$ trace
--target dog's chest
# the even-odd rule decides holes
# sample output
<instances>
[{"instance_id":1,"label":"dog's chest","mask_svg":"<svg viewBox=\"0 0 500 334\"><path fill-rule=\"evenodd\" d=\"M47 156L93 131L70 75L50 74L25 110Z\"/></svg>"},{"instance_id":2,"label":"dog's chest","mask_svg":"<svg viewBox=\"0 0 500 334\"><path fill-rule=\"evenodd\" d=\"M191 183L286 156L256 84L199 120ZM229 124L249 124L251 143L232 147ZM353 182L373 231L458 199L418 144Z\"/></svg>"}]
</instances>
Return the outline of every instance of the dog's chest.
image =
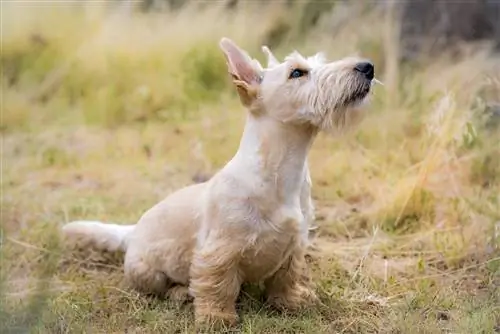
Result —
<instances>
[{"instance_id":1,"label":"dog's chest","mask_svg":"<svg viewBox=\"0 0 500 334\"><path fill-rule=\"evenodd\" d=\"M245 281L256 282L263 280L273 275L290 257L295 248L299 247L300 239L299 227L301 222L297 219L293 218L289 218L285 223L283 228L277 230L271 227L252 233L249 237L242 253L241 270L244 275Z\"/></svg>"}]
</instances>

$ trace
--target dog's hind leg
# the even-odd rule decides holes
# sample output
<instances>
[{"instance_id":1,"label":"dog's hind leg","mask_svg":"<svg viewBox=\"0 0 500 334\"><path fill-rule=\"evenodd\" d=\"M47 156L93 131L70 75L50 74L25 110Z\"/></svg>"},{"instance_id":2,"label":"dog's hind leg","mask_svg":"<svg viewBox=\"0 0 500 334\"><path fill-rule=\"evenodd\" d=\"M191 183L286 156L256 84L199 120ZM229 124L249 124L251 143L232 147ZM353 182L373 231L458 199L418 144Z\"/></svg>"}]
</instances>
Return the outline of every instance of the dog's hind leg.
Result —
<instances>
[{"instance_id":1,"label":"dog's hind leg","mask_svg":"<svg viewBox=\"0 0 500 334\"><path fill-rule=\"evenodd\" d=\"M125 257L125 263L124 267L125 273L125 277L129 284L136 290L142 293L154 295L163 298L167 298L173 301L181 303L192 300L187 286L180 284L178 284L172 280L163 272L154 268L145 262L141 255L133 252L128 252Z\"/></svg>"},{"instance_id":2,"label":"dog's hind leg","mask_svg":"<svg viewBox=\"0 0 500 334\"><path fill-rule=\"evenodd\" d=\"M166 274L158 270L147 263L141 255L136 252L132 252L128 251L125 257L124 269L126 281L136 290L142 293L155 295L161 297L166 297L168 290L173 287L174 283L169 278Z\"/></svg>"},{"instance_id":3,"label":"dog's hind leg","mask_svg":"<svg viewBox=\"0 0 500 334\"><path fill-rule=\"evenodd\" d=\"M190 294L189 289L187 286L183 285L175 285L170 288L169 289L166 294L166 297L171 300L179 303L183 303L188 301L192 301L193 297Z\"/></svg>"}]
</instances>

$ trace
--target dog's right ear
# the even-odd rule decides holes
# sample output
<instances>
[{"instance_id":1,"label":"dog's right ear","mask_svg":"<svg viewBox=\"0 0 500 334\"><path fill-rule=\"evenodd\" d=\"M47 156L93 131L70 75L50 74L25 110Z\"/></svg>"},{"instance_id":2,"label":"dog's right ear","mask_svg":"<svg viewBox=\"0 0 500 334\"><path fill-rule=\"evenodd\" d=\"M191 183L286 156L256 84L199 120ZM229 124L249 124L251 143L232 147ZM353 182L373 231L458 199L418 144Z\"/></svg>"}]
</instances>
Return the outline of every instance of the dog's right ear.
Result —
<instances>
[{"instance_id":1,"label":"dog's right ear","mask_svg":"<svg viewBox=\"0 0 500 334\"><path fill-rule=\"evenodd\" d=\"M219 45L225 56L227 63L229 72L233 78L233 82L236 87L242 103L246 106L250 106L257 97L262 75L260 65L258 67L256 62L249 57L247 53L238 47L234 42L227 38L222 38Z\"/></svg>"}]
</instances>

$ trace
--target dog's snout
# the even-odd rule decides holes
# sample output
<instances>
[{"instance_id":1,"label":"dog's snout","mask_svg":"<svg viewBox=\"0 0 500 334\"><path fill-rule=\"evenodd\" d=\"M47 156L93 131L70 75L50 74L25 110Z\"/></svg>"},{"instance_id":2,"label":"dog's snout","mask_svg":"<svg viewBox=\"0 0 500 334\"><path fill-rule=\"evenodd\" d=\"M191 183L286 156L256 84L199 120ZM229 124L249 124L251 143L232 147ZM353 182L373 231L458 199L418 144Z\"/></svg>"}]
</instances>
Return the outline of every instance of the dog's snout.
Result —
<instances>
[{"instance_id":1,"label":"dog's snout","mask_svg":"<svg viewBox=\"0 0 500 334\"><path fill-rule=\"evenodd\" d=\"M357 64L354 69L359 72L365 75L367 79L372 80L374 77L374 66L372 63L368 62L361 62Z\"/></svg>"}]
</instances>

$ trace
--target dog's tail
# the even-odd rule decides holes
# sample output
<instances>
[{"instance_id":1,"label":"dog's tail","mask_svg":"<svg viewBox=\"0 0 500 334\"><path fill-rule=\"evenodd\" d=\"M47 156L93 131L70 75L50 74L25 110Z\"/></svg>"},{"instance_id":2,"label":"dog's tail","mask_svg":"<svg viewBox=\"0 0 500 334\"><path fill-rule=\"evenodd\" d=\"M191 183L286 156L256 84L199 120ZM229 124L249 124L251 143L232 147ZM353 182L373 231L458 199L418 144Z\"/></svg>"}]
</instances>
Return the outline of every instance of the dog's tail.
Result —
<instances>
[{"instance_id":1,"label":"dog's tail","mask_svg":"<svg viewBox=\"0 0 500 334\"><path fill-rule=\"evenodd\" d=\"M129 238L135 227L135 225L125 225L111 224L94 221L74 221L63 226L62 231L67 242L70 242L73 247L80 248L84 248L91 247L97 250L108 252L122 251L125 252L127 248Z\"/></svg>"}]
</instances>

